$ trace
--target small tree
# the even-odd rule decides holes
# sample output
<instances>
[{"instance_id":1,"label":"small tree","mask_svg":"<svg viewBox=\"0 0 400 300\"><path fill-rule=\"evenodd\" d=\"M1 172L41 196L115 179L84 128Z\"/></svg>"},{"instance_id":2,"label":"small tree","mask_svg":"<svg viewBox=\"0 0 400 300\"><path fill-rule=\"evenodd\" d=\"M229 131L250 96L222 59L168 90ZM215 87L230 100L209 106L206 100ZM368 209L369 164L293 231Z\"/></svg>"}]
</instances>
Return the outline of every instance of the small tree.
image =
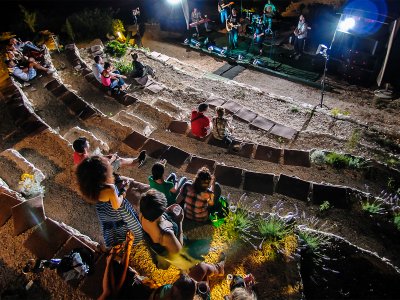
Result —
<instances>
[{"instance_id":1,"label":"small tree","mask_svg":"<svg viewBox=\"0 0 400 300\"><path fill-rule=\"evenodd\" d=\"M68 18L66 19L65 28L66 32L69 37L72 41L75 41L75 36L72 25L71 24L68 19Z\"/></svg>"},{"instance_id":2,"label":"small tree","mask_svg":"<svg viewBox=\"0 0 400 300\"><path fill-rule=\"evenodd\" d=\"M19 7L23 15L23 19L26 24L30 30L34 33L37 19L37 15L36 12L29 12L24 6L20 5L19 6Z\"/></svg>"}]
</instances>

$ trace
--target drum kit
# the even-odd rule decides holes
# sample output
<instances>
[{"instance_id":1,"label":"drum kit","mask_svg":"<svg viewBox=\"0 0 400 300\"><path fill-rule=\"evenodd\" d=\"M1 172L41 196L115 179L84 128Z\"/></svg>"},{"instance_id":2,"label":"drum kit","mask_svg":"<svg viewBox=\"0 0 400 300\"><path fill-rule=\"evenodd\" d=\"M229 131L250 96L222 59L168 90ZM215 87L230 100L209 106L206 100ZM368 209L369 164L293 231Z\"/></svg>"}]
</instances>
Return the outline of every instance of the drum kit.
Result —
<instances>
[{"instance_id":1,"label":"drum kit","mask_svg":"<svg viewBox=\"0 0 400 300\"><path fill-rule=\"evenodd\" d=\"M242 30L238 32L240 33L239 34L252 36L254 34L256 25L262 17L262 15L257 14L255 8L250 8L252 9L242 9L242 16L241 21L240 19L242 25L241 28Z\"/></svg>"}]
</instances>

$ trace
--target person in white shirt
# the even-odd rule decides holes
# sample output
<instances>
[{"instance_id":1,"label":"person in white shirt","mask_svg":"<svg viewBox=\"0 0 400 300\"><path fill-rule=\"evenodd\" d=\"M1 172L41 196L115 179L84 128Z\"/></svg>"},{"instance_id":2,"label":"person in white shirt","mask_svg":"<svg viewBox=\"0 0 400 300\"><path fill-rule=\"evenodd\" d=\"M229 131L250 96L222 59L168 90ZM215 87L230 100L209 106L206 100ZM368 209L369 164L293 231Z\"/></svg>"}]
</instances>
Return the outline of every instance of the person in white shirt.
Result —
<instances>
[{"instance_id":1,"label":"person in white shirt","mask_svg":"<svg viewBox=\"0 0 400 300\"><path fill-rule=\"evenodd\" d=\"M308 26L303 15L300 15L298 24L294 32L295 37L294 44L295 56L297 60L303 53L304 43L307 36L307 32Z\"/></svg>"},{"instance_id":2,"label":"person in white shirt","mask_svg":"<svg viewBox=\"0 0 400 300\"><path fill-rule=\"evenodd\" d=\"M26 82L31 80L36 77L37 73L37 69L45 72L48 74L53 74L56 70L54 69L46 68L42 66L38 63L32 58L28 58L28 66L24 68L20 68L15 62L16 61L10 60L6 61L6 63L9 69L9 72L14 76Z\"/></svg>"}]
</instances>

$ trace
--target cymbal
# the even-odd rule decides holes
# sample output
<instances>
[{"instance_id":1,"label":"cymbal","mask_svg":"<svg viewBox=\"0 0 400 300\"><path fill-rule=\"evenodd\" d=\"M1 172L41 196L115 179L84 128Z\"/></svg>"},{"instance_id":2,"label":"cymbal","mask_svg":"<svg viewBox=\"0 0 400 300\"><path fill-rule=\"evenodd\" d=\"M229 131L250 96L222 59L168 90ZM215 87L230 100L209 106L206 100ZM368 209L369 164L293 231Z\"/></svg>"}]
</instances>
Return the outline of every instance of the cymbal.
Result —
<instances>
[{"instance_id":1,"label":"cymbal","mask_svg":"<svg viewBox=\"0 0 400 300\"><path fill-rule=\"evenodd\" d=\"M249 9L242 9L242 11L247 13L251 13L255 12L255 9L253 8Z\"/></svg>"}]
</instances>

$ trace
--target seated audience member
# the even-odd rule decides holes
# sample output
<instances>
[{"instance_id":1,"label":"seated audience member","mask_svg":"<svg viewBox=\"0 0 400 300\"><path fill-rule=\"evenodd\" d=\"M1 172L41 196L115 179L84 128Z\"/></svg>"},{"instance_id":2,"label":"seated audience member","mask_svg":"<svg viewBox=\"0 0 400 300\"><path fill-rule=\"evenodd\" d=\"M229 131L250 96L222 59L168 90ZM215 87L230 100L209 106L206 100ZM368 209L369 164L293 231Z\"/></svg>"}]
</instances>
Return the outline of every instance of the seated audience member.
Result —
<instances>
[{"instance_id":1,"label":"seated audience member","mask_svg":"<svg viewBox=\"0 0 400 300\"><path fill-rule=\"evenodd\" d=\"M38 63L32 58L28 58L28 66L26 67L21 68L12 60L7 60L6 63L9 69L9 72L14 76L24 81L28 81L31 80L36 77L37 73L37 70L43 71L47 73L48 74L53 74L56 70L54 69L46 68L42 66Z\"/></svg>"},{"instance_id":2,"label":"seated audience member","mask_svg":"<svg viewBox=\"0 0 400 300\"><path fill-rule=\"evenodd\" d=\"M176 199L177 194L180 188L186 182L187 178L183 176L178 182L176 174L172 173L165 179L164 175L166 160L162 160L162 161L155 163L152 168L152 175L148 177L150 187L153 188L162 193L166 196L168 206L174 204Z\"/></svg>"},{"instance_id":3,"label":"seated audience member","mask_svg":"<svg viewBox=\"0 0 400 300\"><path fill-rule=\"evenodd\" d=\"M19 41L15 38L11 38L9 42L9 45L11 45L15 47L15 48L23 53L25 51L31 50L39 52L41 52L44 50L34 45L31 41L27 41L25 42Z\"/></svg>"},{"instance_id":4,"label":"seated audience member","mask_svg":"<svg viewBox=\"0 0 400 300\"><path fill-rule=\"evenodd\" d=\"M143 65L142 63L138 61L138 54L136 53L134 53L130 56L132 56L132 68L133 66L132 77L135 78L141 78L146 76L149 75L155 78L155 72L151 67L147 65Z\"/></svg>"},{"instance_id":5,"label":"seated audience member","mask_svg":"<svg viewBox=\"0 0 400 300\"><path fill-rule=\"evenodd\" d=\"M146 151L144 150L140 152L139 157L133 158L122 158L115 154L105 156L108 160L111 165L112 165L114 172L118 171L120 167L131 166L137 163L139 167L143 164L146 158ZM88 140L84 137L80 137L73 142L73 146L74 152L73 156L74 164L77 165L81 163L84 159L90 156L89 151L90 145Z\"/></svg>"},{"instance_id":6,"label":"seated audience member","mask_svg":"<svg viewBox=\"0 0 400 300\"><path fill-rule=\"evenodd\" d=\"M98 55L94 57L94 63L92 66L92 70L96 79L101 83L102 83L101 75L104 69L104 62L101 56Z\"/></svg>"},{"instance_id":7,"label":"seated audience member","mask_svg":"<svg viewBox=\"0 0 400 300\"><path fill-rule=\"evenodd\" d=\"M110 63L106 62L105 64L104 62L104 68L102 72L101 73L101 81L103 85L110 88L110 89L119 88L123 90L129 89L129 85L125 84L124 80L122 80L127 78L127 77L123 75L118 74L114 72L112 72L112 67Z\"/></svg>"},{"instance_id":8,"label":"seated audience member","mask_svg":"<svg viewBox=\"0 0 400 300\"><path fill-rule=\"evenodd\" d=\"M128 231L132 231L135 237L135 243L141 242L143 236L143 232L133 207L126 198L128 188L131 188L131 181L127 180L122 183L118 189L115 183L112 166L106 158L98 156L93 156L84 159L77 167L76 174L79 188L85 199L89 204L94 204L101 227L106 246L111 247L123 242Z\"/></svg>"},{"instance_id":9,"label":"seated audience member","mask_svg":"<svg viewBox=\"0 0 400 300\"><path fill-rule=\"evenodd\" d=\"M234 129L229 120L225 117L224 118L225 110L223 107L217 107L216 110L217 116L212 118L212 134L215 139L223 141L227 145L231 146L233 141L231 135ZM236 145L231 148L236 151L240 150L240 144Z\"/></svg>"},{"instance_id":10,"label":"seated audience member","mask_svg":"<svg viewBox=\"0 0 400 300\"><path fill-rule=\"evenodd\" d=\"M210 119L206 116L204 114L208 109L208 104L206 103L201 103L198 107L198 111L192 111L191 118L191 131L193 135L200 138L204 138L205 137L210 133L211 129Z\"/></svg>"},{"instance_id":11,"label":"seated audience member","mask_svg":"<svg viewBox=\"0 0 400 300\"><path fill-rule=\"evenodd\" d=\"M20 64L28 61L28 57L24 56L22 52L15 48L15 46L10 44L6 46L6 59L9 60L13 60Z\"/></svg>"},{"instance_id":12,"label":"seated audience member","mask_svg":"<svg viewBox=\"0 0 400 300\"><path fill-rule=\"evenodd\" d=\"M171 258L175 255L179 254L183 246L183 238L182 223L184 215L180 206L176 204L167 207L167 200L165 195L153 189L151 189L142 195L140 202L140 221L147 240L152 251L157 254L157 266L160 268L165 268L169 265L163 258Z\"/></svg>"},{"instance_id":13,"label":"seated audience member","mask_svg":"<svg viewBox=\"0 0 400 300\"><path fill-rule=\"evenodd\" d=\"M211 174L207 167L201 167L197 173L194 182L188 182L183 185L177 197L177 203L180 204L182 203L184 208L185 216L188 219L199 222L205 222L209 220L209 206L214 206L214 199L218 200L221 194L221 188L219 184L215 182L215 178Z\"/></svg>"}]
</instances>

